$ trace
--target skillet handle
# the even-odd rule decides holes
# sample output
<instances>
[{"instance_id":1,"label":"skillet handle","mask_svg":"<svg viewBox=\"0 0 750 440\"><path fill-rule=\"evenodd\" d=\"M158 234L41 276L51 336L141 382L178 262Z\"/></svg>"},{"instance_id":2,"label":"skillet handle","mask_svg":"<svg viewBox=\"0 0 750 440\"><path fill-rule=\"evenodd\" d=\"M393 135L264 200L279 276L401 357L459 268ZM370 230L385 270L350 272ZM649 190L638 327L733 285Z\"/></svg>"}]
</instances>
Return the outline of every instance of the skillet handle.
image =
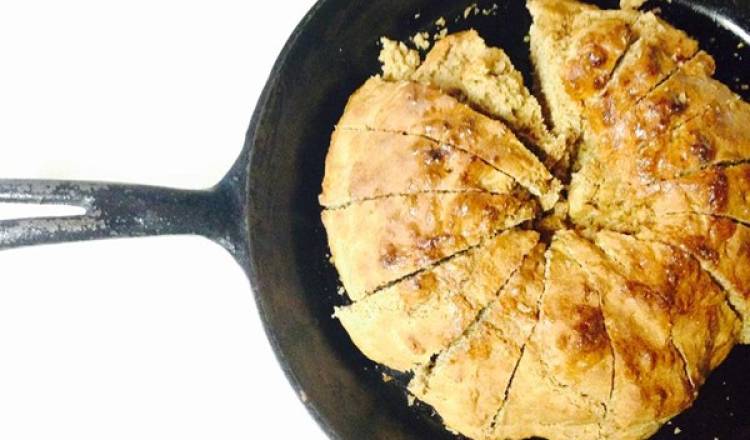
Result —
<instances>
[{"instance_id":1,"label":"skillet handle","mask_svg":"<svg viewBox=\"0 0 750 440\"><path fill-rule=\"evenodd\" d=\"M242 228L238 225L236 198L231 194L232 189L222 184L212 189L194 191L135 185L39 180L0 180L0 203L18 203L64 205L82 207L87 211L81 216L33 218L0 221L0 250L34 245L124 237L137 237L161 235L202 235L219 243L232 252L237 253L238 233Z\"/></svg>"}]
</instances>

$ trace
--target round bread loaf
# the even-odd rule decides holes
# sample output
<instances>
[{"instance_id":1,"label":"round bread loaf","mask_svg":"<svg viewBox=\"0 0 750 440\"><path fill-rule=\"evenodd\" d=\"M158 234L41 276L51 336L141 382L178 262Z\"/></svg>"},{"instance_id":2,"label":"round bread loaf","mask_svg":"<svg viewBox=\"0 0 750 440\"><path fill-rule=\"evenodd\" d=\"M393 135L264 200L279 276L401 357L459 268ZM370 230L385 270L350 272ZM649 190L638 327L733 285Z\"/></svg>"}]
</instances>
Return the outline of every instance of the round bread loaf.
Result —
<instances>
[{"instance_id":1,"label":"round bread loaf","mask_svg":"<svg viewBox=\"0 0 750 440\"><path fill-rule=\"evenodd\" d=\"M333 262L352 304L334 310L353 342L367 357L392 369L413 372L408 392L435 408L449 430L474 439L645 439L693 403L703 382L737 344L750 341L750 106L713 78L714 61L689 37L652 14L628 10L602 10L570 0L530 0L528 5L534 19L530 34L531 52L545 105L538 103L501 49L487 47L475 31L450 35L435 44L423 63L400 44L385 44L381 61L408 65L385 65L386 79L374 76L353 94L332 136L320 199ZM543 122L542 107L550 109L550 123Z\"/></svg>"}]
</instances>

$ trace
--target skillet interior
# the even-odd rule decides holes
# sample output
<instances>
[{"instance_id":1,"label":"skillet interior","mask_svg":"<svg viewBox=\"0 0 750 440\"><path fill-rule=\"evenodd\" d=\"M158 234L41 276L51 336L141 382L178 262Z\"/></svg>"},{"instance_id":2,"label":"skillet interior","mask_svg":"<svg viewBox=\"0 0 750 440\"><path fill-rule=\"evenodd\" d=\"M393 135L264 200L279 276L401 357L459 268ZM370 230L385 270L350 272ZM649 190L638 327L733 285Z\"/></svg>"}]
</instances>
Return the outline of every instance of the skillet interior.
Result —
<instances>
[{"instance_id":1,"label":"skillet interior","mask_svg":"<svg viewBox=\"0 0 750 440\"><path fill-rule=\"evenodd\" d=\"M434 30L432 23L443 15L448 21L449 32L475 27L489 44L502 46L531 82L527 44L523 41L531 22L522 0L499 0L497 15L479 15L454 21L472 1L438 0L321 0L300 25L280 57L259 104L247 138L249 157L248 206L251 265L248 270L268 334L291 382L330 437L346 439L456 438L445 431L430 409L420 405L407 407L402 376L384 385L382 378L383 370L359 354L337 321L331 318L333 306L347 302L337 291L338 284L335 269L328 263L325 231L320 222L320 208L317 201L331 129L341 114L347 97L371 75L377 72L378 38L383 35L402 40L420 30ZM655 438L673 438L675 426L688 438L750 439L750 380L744 372L750 364L750 347L737 347L726 363L711 376L694 407L662 430ZM717 58L717 77L748 98L750 93L740 85L750 83L750 48L738 49L738 35L715 24L705 12L719 12L750 31L750 4L741 0L713 0L693 1L688 5L677 0L646 4L663 8L663 17L700 39L701 46ZM596 2L603 7L615 7L617 2L608 0ZM478 2L480 8L490 8L493 2Z\"/></svg>"}]
</instances>

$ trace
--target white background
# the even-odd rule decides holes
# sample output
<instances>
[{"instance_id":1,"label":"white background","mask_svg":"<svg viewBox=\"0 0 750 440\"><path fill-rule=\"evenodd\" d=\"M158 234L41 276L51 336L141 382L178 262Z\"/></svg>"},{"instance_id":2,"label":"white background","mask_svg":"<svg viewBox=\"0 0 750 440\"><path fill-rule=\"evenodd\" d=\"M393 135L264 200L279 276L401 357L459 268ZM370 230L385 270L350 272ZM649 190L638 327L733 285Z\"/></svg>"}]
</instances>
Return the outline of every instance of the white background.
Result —
<instances>
[{"instance_id":1,"label":"white background","mask_svg":"<svg viewBox=\"0 0 750 440\"><path fill-rule=\"evenodd\" d=\"M244 273L222 249L201 238L155 238L53 246L0 253L0 439L174 439L325 438L287 384L264 336ZM127 2L70 0L0 1L0 177L91 179L199 188L212 185L224 174L239 153L252 110L274 60L294 26L312 5L314 0L285 0L272 2L135 0ZM1 218L19 214L13 207L0 206Z\"/></svg>"}]
</instances>

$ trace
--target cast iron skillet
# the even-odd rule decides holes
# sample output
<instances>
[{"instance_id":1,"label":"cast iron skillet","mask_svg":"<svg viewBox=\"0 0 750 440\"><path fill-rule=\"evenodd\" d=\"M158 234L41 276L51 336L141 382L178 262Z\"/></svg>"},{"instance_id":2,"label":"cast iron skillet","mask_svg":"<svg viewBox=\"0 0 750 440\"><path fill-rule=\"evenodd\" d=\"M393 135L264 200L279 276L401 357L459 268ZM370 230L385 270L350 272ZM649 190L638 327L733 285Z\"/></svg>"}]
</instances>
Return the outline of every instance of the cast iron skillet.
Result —
<instances>
[{"instance_id":1,"label":"cast iron skillet","mask_svg":"<svg viewBox=\"0 0 750 440\"><path fill-rule=\"evenodd\" d=\"M436 18L446 16L450 32L474 26L491 44L503 46L530 82L528 48L524 40L530 21L522 0L499 0L497 14L454 21L472 0L320 0L298 26L280 56L256 108L240 158L218 186L201 192L127 185L40 181L0 181L0 202L17 202L78 205L87 208L87 214L77 217L0 221L0 249L57 242L167 234L199 234L213 239L230 251L249 276L268 336L289 379L313 415L330 437L344 439L454 439L428 407L407 405L403 385L407 377L394 374L395 379L384 384L381 369L360 354L331 315L333 306L347 301L337 293L337 275L327 260L327 248L317 201L329 137L349 95L378 69L376 41L382 34L402 40L420 30L433 30ZM741 84L750 84L750 52L737 47L740 40L750 44L750 0L675 0L646 5L662 7L664 17L699 38L703 47L718 59L718 78L746 95ZM740 346L710 378L694 407L665 428L656 438L672 438L677 426L685 439L750 439L750 356L750 349ZM614 0L600 1L602 7L615 7ZM479 3L479 8L490 8L493 3Z\"/></svg>"}]
</instances>

